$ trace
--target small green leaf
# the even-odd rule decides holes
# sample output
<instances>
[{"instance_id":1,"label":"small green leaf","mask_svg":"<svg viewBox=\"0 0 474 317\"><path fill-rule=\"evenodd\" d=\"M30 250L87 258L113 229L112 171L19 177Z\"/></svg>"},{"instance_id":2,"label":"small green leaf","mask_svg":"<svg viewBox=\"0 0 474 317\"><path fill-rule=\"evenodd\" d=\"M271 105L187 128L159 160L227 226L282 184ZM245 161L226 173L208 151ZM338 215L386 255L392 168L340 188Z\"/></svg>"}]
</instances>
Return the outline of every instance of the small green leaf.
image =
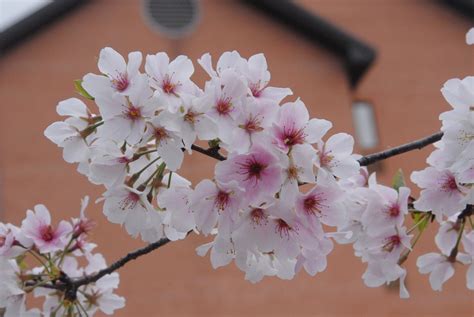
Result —
<instances>
[{"instance_id":1,"label":"small green leaf","mask_svg":"<svg viewBox=\"0 0 474 317\"><path fill-rule=\"evenodd\" d=\"M90 100L94 100L94 97L93 97L83 88L82 83L84 81L79 79L74 81L74 85L77 92L82 96Z\"/></svg>"},{"instance_id":2,"label":"small green leaf","mask_svg":"<svg viewBox=\"0 0 474 317\"><path fill-rule=\"evenodd\" d=\"M210 140L209 139L208 144L210 148L215 148L219 146L220 142L221 142L219 138L214 139Z\"/></svg>"},{"instance_id":3,"label":"small green leaf","mask_svg":"<svg viewBox=\"0 0 474 317\"><path fill-rule=\"evenodd\" d=\"M413 220L415 224L418 224L417 227L419 231L423 231L429 223L431 218L431 217L427 212L423 212L417 211L411 213Z\"/></svg>"},{"instance_id":4,"label":"small green leaf","mask_svg":"<svg viewBox=\"0 0 474 317\"><path fill-rule=\"evenodd\" d=\"M21 270L27 270L28 268L27 264L24 260L26 256L25 255L21 255L17 257L16 258L16 262L18 266Z\"/></svg>"},{"instance_id":5,"label":"small green leaf","mask_svg":"<svg viewBox=\"0 0 474 317\"><path fill-rule=\"evenodd\" d=\"M424 220L418 225L418 227L419 231L423 231L426 228L430 221L431 216L425 216Z\"/></svg>"},{"instance_id":6,"label":"small green leaf","mask_svg":"<svg viewBox=\"0 0 474 317\"><path fill-rule=\"evenodd\" d=\"M401 169L399 169L394 176L392 182L392 187L396 190L398 191L400 187L402 187L406 186L404 177L403 172Z\"/></svg>"}]
</instances>

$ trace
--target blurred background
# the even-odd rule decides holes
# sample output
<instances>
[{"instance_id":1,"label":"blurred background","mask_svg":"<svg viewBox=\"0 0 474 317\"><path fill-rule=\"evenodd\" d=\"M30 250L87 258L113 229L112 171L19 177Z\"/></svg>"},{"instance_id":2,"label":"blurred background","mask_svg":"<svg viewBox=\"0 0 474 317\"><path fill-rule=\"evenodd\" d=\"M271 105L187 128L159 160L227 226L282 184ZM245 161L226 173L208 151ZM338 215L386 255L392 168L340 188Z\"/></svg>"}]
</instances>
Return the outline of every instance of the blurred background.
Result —
<instances>
[{"instance_id":1,"label":"blurred background","mask_svg":"<svg viewBox=\"0 0 474 317\"><path fill-rule=\"evenodd\" d=\"M330 120L335 124L330 133L347 132L356 136L357 152L367 154L419 138L439 130L438 114L450 108L439 91L445 81L454 77L462 78L474 72L473 48L465 45L465 34L473 24L474 2L469 0L307 0L295 1L273 0L88 0L0 0L0 221L19 224L27 209L38 203L46 203L56 220L78 215L80 198L89 194L93 201L101 195L103 189L91 184L62 159L62 151L43 136L44 129L51 123L60 119L54 110L58 101L75 96L73 81L90 72L97 72L97 60L101 47L110 46L124 55L137 49L145 54L164 50L173 57L184 54L195 60L208 51L215 59L226 50L237 50L245 57L264 52L272 75L271 86L291 87L295 97L301 97L310 110L311 116ZM233 264L213 271L209 259L196 256L195 248L208 240L192 234L186 240L170 244L130 264L121 270L121 285L117 293L127 298L126 308L116 312L116 316L474 316L474 296L465 287L466 267L457 267L455 276L446 283L442 293L432 292L427 277L417 273L415 262L417 256L434 250L433 237L438 227L435 223L423 236L413 255L406 263L409 273L407 283L412 297L408 300L398 299L398 285L372 289L364 286L361 276L366 267L353 254L352 246L337 246L329 256L327 270L313 278L302 272L291 282L268 277L255 286L244 280L244 275ZM109 262L142 245L141 241L133 240L121 228L106 221L99 205L91 204L87 213L99 223L92 237ZM424 168L426 158L432 147L390 159L374 167L380 181L388 182L400 166L408 175L412 170ZM213 160L197 154L187 158L181 173L196 183L203 178L212 176ZM202 85L207 78L196 62L195 81Z\"/></svg>"}]
</instances>

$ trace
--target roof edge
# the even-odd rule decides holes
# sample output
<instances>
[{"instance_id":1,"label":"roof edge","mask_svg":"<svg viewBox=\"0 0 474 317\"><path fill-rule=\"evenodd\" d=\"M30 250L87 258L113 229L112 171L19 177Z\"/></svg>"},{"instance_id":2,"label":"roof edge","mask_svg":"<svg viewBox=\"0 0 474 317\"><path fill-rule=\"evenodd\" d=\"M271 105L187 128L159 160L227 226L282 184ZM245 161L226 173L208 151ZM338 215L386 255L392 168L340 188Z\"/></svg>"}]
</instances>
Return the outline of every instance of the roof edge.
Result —
<instances>
[{"instance_id":1,"label":"roof edge","mask_svg":"<svg viewBox=\"0 0 474 317\"><path fill-rule=\"evenodd\" d=\"M31 14L22 20L0 33L0 55L2 55L9 50L16 46L22 40L37 32L45 26L60 18L65 14L79 6L88 2L90 0L60 0L58 1L54 1Z\"/></svg>"},{"instance_id":2,"label":"roof edge","mask_svg":"<svg viewBox=\"0 0 474 317\"><path fill-rule=\"evenodd\" d=\"M290 27L316 44L324 47L338 56L343 61L351 87L355 88L362 77L370 67L376 58L376 52L375 48L353 36L324 19L306 10L302 7L290 1L284 0L240 0L243 2L258 9L268 15L272 18Z\"/></svg>"}]
</instances>

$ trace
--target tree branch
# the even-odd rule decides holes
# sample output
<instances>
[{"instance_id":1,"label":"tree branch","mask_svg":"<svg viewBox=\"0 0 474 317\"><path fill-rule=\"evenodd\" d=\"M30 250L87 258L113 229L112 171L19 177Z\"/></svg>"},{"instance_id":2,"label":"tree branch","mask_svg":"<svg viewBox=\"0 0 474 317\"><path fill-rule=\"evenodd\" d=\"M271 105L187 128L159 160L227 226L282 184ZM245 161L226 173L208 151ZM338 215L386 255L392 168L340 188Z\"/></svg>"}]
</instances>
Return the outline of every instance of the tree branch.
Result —
<instances>
[{"instance_id":1,"label":"tree branch","mask_svg":"<svg viewBox=\"0 0 474 317\"><path fill-rule=\"evenodd\" d=\"M385 159L417 149L420 149L438 141L442 138L444 132L438 132L427 137L396 147L383 151L369 155L363 157L358 160L361 166L366 166Z\"/></svg>"},{"instance_id":2,"label":"tree branch","mask_svg":"<svg viewBox=\"0 0 474 317\"><path fill-rule=\"evenodd\" d=\"M222 161L226 160L226 157L220 154L219 151L220 148L218 147L219 146L206 149L194 144L192 144L191 149L196 151L200 153L216 159L217 160Z\"/></svg>"},{"instance_id":3,"label":"tree branch","mask_svg":"<svg viewBox=\"0 0 474 317\"><path fill-rule=\"evenodd\" d=\"M411 142L383 151L365 156L361 157L358 161L361 166L366 166L388 158L414 150L423 148L427 146L440 140L443 136L443 132L437 132L427 137ZM219 153L219 147L214 147L206 149L194 144L191 147L191 149L210 157L220 161L226 160L226 157Z\"/></svg>"},{"instance_id":4,"label":"tree branch","mask_svg":"<svg viewBox=\"0 0 474 317\"><path fill-rule=\"evenodd\" d=\"M77 288L84 285L95 282L104 276L112 273L122 267L129 262L136 259L141 256L145 255L157 249L171 241L167 238L163 238L142 248L136 250L127 254L127 255L115 262L108 267L92 275L86 276L77 280L72 281L72 284Z\"/></svg>"},{"instance_id":5,"label":"tree branch","mask_svg":"<svg viewBox=\"0 0 474 317\"><path fill-rule=\"evenodd\" d=\"M171 240L165 238L129 253L106 268L94 274L85 276L77 279L72 279L62 272L60 277L51 284L38 285L37 287L59 290L65 292L65 298L72 301L76 299L77 290L80 287L97 281L106 275L110 274L122 267L129 262L149 253L167 244ZM33 284L28 286L34 286Z\"/></svg>"}]
</instances>

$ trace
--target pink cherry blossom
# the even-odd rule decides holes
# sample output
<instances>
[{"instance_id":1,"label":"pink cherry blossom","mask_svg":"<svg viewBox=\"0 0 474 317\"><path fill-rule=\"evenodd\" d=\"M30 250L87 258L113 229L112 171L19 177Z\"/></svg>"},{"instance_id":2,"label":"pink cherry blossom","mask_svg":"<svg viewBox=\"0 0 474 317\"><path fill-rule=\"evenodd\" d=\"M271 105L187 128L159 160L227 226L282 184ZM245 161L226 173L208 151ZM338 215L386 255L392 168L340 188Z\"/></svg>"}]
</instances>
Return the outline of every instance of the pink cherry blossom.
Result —
<instances>
[{"instance_id":1,"label":"pink cherry blossom","mask_svg":"<svg viewBox=\"0 0 474 317\"><path fill-rule=\"evenodd\" d=\"M142 78L137 83L137 87L128 98L122 95L118 94L102 97L97 97L96 101L105 124L99 128L100 136L119 142L127 141L128 143L133 145L138 143L143 136L146 125L146 119L151 117L157 109L155 101L152 98L152 91L147 85L146 79Z\"/></svg>"},{"instance_id":2,"label":"pink cherry blossom","mask_svg":"<svg viewBox=\"0 0 474 317\"><path fill-rule=\"evenodd\" d=\"M325 133L330 129L332 125L329 121L320 119L309 119L309 114L307 109L303 102L299 99L295 102L290 102L285 104L279 109L279 113L277 121L273 126L272 132L274 136L277 147L287 152L292 146L307 143L315 143L321 140Z\"/></svg>"},{"instance_id":3,"label":"pink cherry blossom","mask_svg":"<svg viewBox=\"0 0 474 317\"><path fill-rule=\"evenodd\" d=\"M106 47L101 50L99 55L98 68L105 76L93 74L90 73L84 76L82 85L89 94L94 97L103 97L117 93L129 96L137 86L137 82L143 75L139 73L139 68L142 62L142 54L139 52L132 52L128 54L128 64L120 54L110 47Z\"/></svg>"},{"instance_id":4,"label":"pink cherry blossom","mask_svg":"<svg viewBox=\"0 0 474 317\"><path fill-rule=\"evenodd\" d=\"M217 164L215 172L217 180L222 183L227 183L233 180L237 181L238 185L245 190L245 196L248 200L251 203L262 198L271 197L280 190L282 178L282 169L276 156L270 152L259 146L254 146L248 154L235 155L226 160Z\"/></svg>"},{"instance_id":5,"label":"pink cherry blossom","mask_svg":"<svg viewBox=\"0 0 474 317\"><path fill-rule=\"evenodd\" d=\"M231 134L219 135L225 138L221 141L225 142L222 146L230 152L236 152L240 154L247 153L254 144L263 144L271 140L269 135L265 133L267 128L271 127L277 114L278 108L274 103L268 102L255 103L252 99L246 98L242 106L241 111L235 120L235 127Z\"/></svg>"},{"instance_id":6,"label":"pink cherry blossom","mask_svg":"<svg viewBox=\"0 0 474 317\"><path fill-rule=\"evenodd\" d=\"M421 171L416 171L412 173L411 180L421 188L422 188L419 199L414 204L415 208L422 211L432 211L440 222L443 216L449 217L461 211L466 207L466 203L462 203L463 193L461 186L458 183L455 176L448 170L439 170L433 167L429 167Z\"/></svg>"},{"instance_id":7,"label":"pink cherry blossom","mask_svg":"<svg viewBox=\"0 0 474 317\"><path fill-rule=\"evenodd\" d=\"M292 91L288 88L280 88L267 86L270 80L270 73L268 70L267 62L265 56L262 54L257 54L252 56L251 56L243 69L243 72L247 79L248 84L247 84L253 97L258 100L264 99L275 101L273 102L279 103L287 96L292 94Z\"/></svg>"},{"instance_id":8,"label":"pink cherry blossom","mask_svg":"<svg viewBox=\"0 0 474 317\"><path fill-rule=\"evenodd\" d=\"M206 235L209 234L219 221L219 233L222 234L226 230L229 234L231 224L236 218L240 206L242 202L243 189L239 188L236 182L234 181L227 184L215 183L209 180L203 180L196 186L191 198L191 210L193 211L196 222L197 228Z\"/></svg>"},{"instance_id":9,"label":"pink cherry blossom","mask_svg":"<svg viewBox=\"0 0 474 317\"><path fill-rule=\"evenodd\" d=\"M161 52L154 55L148 55L146 58L145 70L150 78L150 86L156 89L155 95L158 99L158 103L165 105L167 110L173 113L176 113L180 105L180 97L182 93L192 94L195 90L195 84L190 80L190 76L194 73L194 67L191 61L186 56L180 55L174 60L170 62L168 55L165 53Z\"/></svg>"},{"instance_id":10,"label":"pink cherry blossom","mask_svg":"<svg viewBox=\"0 0 474 317\"><path fill-rule=\"evenodd\" d=\"M23 220L21 228L22 231L26 237L32 239L35 245L41 253L47 253L61 250L65 247L68 241L68 236L72 230L71 224L65 221L61 221L57 227L52 226L50 214L44 205L35 205L34 212L28 209L26 218Z\"/></svg>"},{"instance_id":11,"label":"pink cherry blossom","mask_svg":"<svg viewBox=\"0 0 474 317\"><path fill-rule=\"evenodd\" d=\"M316 178L314 172L314 162L316 158L316 154L314 148L308 144L298 145L293 146L291 152L286 155L278 152L283 170L283 178L282 187L280 193L280 198L283 202L291 204L294 203L296 196L299 192L299 185L303 183L316 183Z\"/></svg>"},{"instance_id":12,"label":"pink cherry blossom","mask_svg":"<svg viewBox=\"0 0 474 317\"><path fill-rule=\"evenodd\" d=\"M375 177L371 177L369 180L369 184L370 192L367 192L369 202L366 211L361 219L368 233L372 235L376 235L387 230L395 227L399 227L403 224L405 215L408 213L408 200L410 193L410 189L406 187L399 187L398 192L394 189L386 186L380 185L375 182Z\"/></svg>"},{"instance_id":13,"label":"pink cherry blossom","mask_svg":"<svg viewBox=\"0 0 474 317\"><path fill-rule=\"evenodd\" d=\"M128 233L132 236L136 236L147 227L148 217L149 217L148 213L154 212L153 206L148 202L147 193L124 185L110 188L108 191L103 194L104 206L103 211L108 220L113 223L124 225Z\"/></svg>"},{"instance_id":14,"label":"pink cherry blossom","mask_svg":"<svg viewBox=\"0 0 474 317\"><path fill-rule=\"evenodd\" d=\"M341 200L344 194L332 176L322 170L320 170L317 176L317 184L309 191L307 193L298 195L295 204L297 213L309 223L313 223L315 221L320 221L326 225L335 226L340 225L345 215L345 210Z\"/></svg>"},{"instance_id":15,"label":"pink cherry blossom","mask_svg":"<svg viewBox=\"0 0 474 317\"><path fill-rule=\"evenodd\" d=\"M163 160L171 171L177 171L181 166L184 156L182 149L182 139L180 136L180 132L169 120L169 118L165 112L161 112L158 116L153 117L148 123L147 129L143 138L145 144L152 140L156 145L156 152Z\"/></svg>"},{"instance_id":16,"label":"pink cherry blossom","mask_svg":"<svg viewBox=\"0 0 474 317\"><path fill-rule=\"evenodd\" d=\"M360 168L359 164L352 153L354 144L354 140L352 136L344 133L339 133L330 137L325 143L321 142L318 143L318 159L316 163L317 168L322 168L339 178L347 178L357 174Z\"/></svg>"}]
</instances>

